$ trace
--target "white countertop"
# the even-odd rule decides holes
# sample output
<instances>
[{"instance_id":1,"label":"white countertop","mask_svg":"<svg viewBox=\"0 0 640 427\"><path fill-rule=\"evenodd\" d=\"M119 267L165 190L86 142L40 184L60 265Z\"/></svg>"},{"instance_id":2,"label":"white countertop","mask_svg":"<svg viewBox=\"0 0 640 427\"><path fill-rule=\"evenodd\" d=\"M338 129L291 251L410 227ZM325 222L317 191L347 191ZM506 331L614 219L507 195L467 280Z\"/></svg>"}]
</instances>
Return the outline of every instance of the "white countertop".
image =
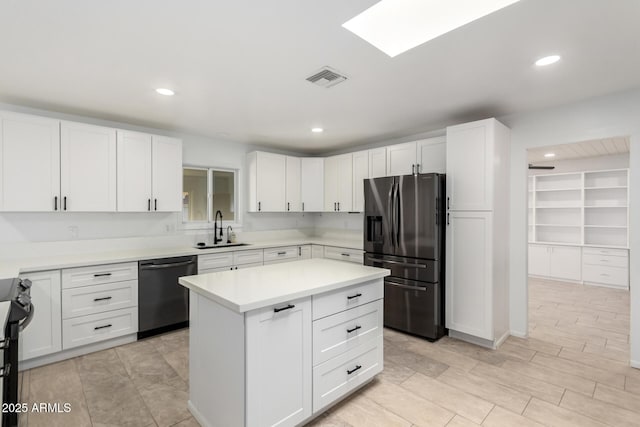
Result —
<instances>
[{"instance_id":1,"label":"white countertop","mask_svg":"<svg viewBox=\"0 0 640 427\"><path fill-rule=\"evenodd\" d=\"M198 249L187 246L137 249L126 248L105 252L87 253L78 253L59 255L53 254L49 256L26 257L0 261L0 279L17 277L22 273L57 269L135 261L147 259L191 255L201 255L211 253L259 249L297 245L314 244L341 247L362 250L362 243L351 240L342 240L317 237L309 237L310 238L264 240L243 246L236 246L207 249Z\"/></svg>"},{"instance_id":2,"label":"white countertop","mask_svg":"<svg viewBox=\"0 0 640 427\"><path fill-rule=\"evenodd\" d=\"M340 261L325 259L310 259L293 262L275 264L250 268L183 277L179 279L179 283L193 291L210 299L230 309L240 313L280 303L345 287L370 280L382 278L390 274L389 270Z\"/></svg>"}]
</instances>

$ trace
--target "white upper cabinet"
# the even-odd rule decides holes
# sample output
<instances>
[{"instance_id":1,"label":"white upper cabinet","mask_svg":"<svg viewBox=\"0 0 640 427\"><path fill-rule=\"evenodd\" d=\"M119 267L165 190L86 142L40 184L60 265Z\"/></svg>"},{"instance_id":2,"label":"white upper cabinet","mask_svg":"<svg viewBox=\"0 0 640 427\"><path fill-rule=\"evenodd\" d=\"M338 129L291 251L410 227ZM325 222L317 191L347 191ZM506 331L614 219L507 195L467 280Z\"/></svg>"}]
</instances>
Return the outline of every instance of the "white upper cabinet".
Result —
<instances>
[{"instance_id":1,"label":"white upper cabinet","mask_svg":"<svg viewBox=\"0 0 640 427\"><path fill-rule=\"evenodd\" d=\"M446 137L435 137L416 141L394 145L386 147L386 159L387 163L386 174L388 176L406 175L416 173L445 173L446 165Z\"/></svg>"},{"instance_id":2,"label":"white upper cabinet","mask_svg":"<svg viewBox=\"0 0 640 427\"><path fill-rule=\"evenodd\" d=\"M364 212L364 180L369 178L369 151L361 151L353 153L353 202L352 211L360 212Z\"/></svg>"},{"instance_id":3,"label":"white upper cabinet","mask_svg":"<svg viewBox=\"0 0 640 427\"><path fill-rule=\"evenodd\" d=\"M126 131L118 131L117 135L118 159L118 211L127 212L145 212L149 211L168 212L177 212L181 210L182 200L182 141L173 138Z\"/></svg>"},{"instance_id":4,"label":"white upper cabinet","mask_svg":"<svg viewBox=\"0 0 640 427\"><path fill-rule=\"evenodd\" d=\"M416 162L416 142L410 142L408 143L398 144L387 147L387 175L390 176L404 175L413 174Z\"/></svg>"},{"instance_id":5,"label":"white upper cabinet","mask_svg":"<svg viewBox=\"0 0 640 427\"><path fill-rule=\"evenodd\" d=\"M347 212L352 210L353 202L353 157L351 153L329 157L325 159L324 181L325 187L324 205L325 211Z\"/></svg>"},{"instance_id":6,"label":"white upper cabinet","mask_svg":"<svg viewBox=\"0 0 640 427\"><path fill-rule=\"evenodd\" d=\"M249 178L249 212L281 212L286 211L286 156L277 154L262 152L252 152L247 155Z\"/></svg>"},{"instance_id":7,"label":"white upper cabinet","mask_svg":"<svg viewBox=\"0 0 640 427\"><path fill-rule=\"evenodd\" d=\"M446 156L447 160L447 197L450 210L462 210L489 211L493 209L494 164L500 165L506 163L509 159L499 159L498 150L494 149L496 134L496 126L504 127L494 119L490 119L454 126L447 128Z\"/></svg>"},{"instance_id":8,"label":"white upper cabinet","mask_svg":"<svg viewBox=\"0 0 640 427\"><path fill-rule=\"evenodd\" d=\"M99 211L104 212L116 210L116 133L115 129L78 123L62 121L61 125L60 174L62 205L64 211L82 212Z\"/></svg>"},{"instance_id":9,"label":"white upper cabinet","mask_svg":"<svg viewBox=\"0 0 640 427\"><path fill-rule=\"evenodd\" d=\"M446 173L446 139L443 135L442 137L433 138L422 140L416 142L417 158L417 162L418 173Z\"/></svg>"},{"instance_id":10,"label":"white upper cabinet","mask_svg":"<svg viewBox=\"0 0 640 427\"><path fill-rule=\"evenodd\" d=\"M387 175L386 171L387 163L386 159L387 151L386 147L368 150L369 164L369 178L385 177Z\"/></svg>"},{"instance_id":11,"label":"white upper cabinet","mask_svg":"<svg viewBox=\"0 0 640 427\"><path fill-rule=\"evenodd\" d=\"M182 208L182 142L178 139L167 137L154 135L152 138L152 190L153 198L151 210L161 212L179 212Z\"/></svg>"},{"instance_id":12,"label":"white upper cabinet","mask_svg":"<svg viewBox=\"0 0 640 427\"><path fill-rule=\"evenodd\" d=\"M117 131L117 188L118 192L117 203L117 211L128 212L137 212L150 211L152 207L152 184L151 180L152 158L152 150L151 135L141 133L125 131Z\"/></svg>"},{"instance_id":13,"label":"white upper cabinet","mask_svg":"<svg viewBox=\"0 0 640 427\"><path fill-rule=\"evenodd\" d=\"M324 198L324 158L301 158L301 210L308 212L317 212L323 210Z\"/></svg>"},{"instance_id":14,"label":"white upper cabinet","mask_svg":"<svg viewBox=\"0 0 640 427\"><path fill-rule=\"evenodd\" d=\"M60 208L60 124L58 120L5 112L0 112L0 209L4 211L53 211Z\"/></svg>"},{"instance_id":15,"label":"white upper cabinet","mask_svg":"<svg viewBox=\"0 0 640 427\"><path fill-rule=\"evenodd\" d=\"M301 159L296 157L286 156L286 184L285 182L286 208L287 211L297 212L301 211Z\"/></svg>"}]
</instances>

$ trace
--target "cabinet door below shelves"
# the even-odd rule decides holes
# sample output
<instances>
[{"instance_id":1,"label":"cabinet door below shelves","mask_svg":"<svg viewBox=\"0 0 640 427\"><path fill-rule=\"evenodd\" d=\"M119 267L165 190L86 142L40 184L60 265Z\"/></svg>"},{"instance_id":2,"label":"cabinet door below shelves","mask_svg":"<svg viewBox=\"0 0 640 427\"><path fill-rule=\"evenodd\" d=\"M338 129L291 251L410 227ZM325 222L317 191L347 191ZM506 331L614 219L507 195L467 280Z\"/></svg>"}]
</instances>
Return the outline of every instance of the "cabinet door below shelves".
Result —
<instances>
[{"instance_id":1,"label":"cabinet door below shelves","mask_svg":"<svg viewBox=\"0 0 640 427\"><path fill-rule=\"evenodd\" d=\"M581 258L581 247L563 246L551 246L551 251L549 259L549 276L554 278L571 280L580 282L581 278L582 263Z\"/></svg>"},{"instance_id":2,"label":"cabinet door below shelves","mask_svg":"<svg viewBox=\"0 0 640 427\"><path fill-rule=\"evenodd\" d=\"M61 194L63 202L63 210L78 212L88 212L92 211L105 212L116 210L116 130L111 128L68 122L61 122Z\"/></svg>"},{"instance_id":3,"label":"cabinet door below shelves","mask_svg":"<svg viewBox=\"0 0 640 427\"><path fill-rule=\"evenodd\" d=\"M61 351L62 347L61 318L61 279L59 270L24 274L22 277L31 280L32 284L31 291L31 299L35 308L34 315L28 327L20 334L19 355L20 360L26 360Z\"/></svg>"},{"instance_id":4,"label":"cabinet door below shelves","mask_svg":"<svg viewBox=\"0 0 640 427\"><path fill-rule=\"evenodd\" d=\"M247 394L246 425L282 425L293 426L310 416L312 408L312 373L311 369L312 333L311 306L310 297L263 309L251 311L246 314L246 374ZM294 307L275 312L290 305Z\"/></svg>"},{"instance_id":5,"label":"cabinet door below shelves","mask_svg":"<svg viewBox=\"0 0 640 427\"><path fill-rule=\"evenodd\" d=\"M529 245L528 252L528 274L538 276L549 276L549 246L533 245Z\"/></svg>"},{"instance_id":6,"label":"cabinet door below shelves","mask_svg":"<svg viewBox=\"0 0 640 427\"><path fill-rule=\"evenodd\" d=\"M60 166L59 121L26 115L0 112L0 209L4 211L54 211L56 207L60 209Z\"/></svg>"}]
</instances>

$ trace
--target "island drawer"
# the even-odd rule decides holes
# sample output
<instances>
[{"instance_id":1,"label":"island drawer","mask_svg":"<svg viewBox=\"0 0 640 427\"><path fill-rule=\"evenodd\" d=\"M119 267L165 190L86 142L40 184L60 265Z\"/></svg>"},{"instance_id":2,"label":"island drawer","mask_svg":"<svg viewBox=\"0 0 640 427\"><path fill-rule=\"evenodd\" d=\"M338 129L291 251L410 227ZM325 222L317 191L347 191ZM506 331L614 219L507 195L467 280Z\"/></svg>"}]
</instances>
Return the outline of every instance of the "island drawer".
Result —
<instances>
[{"instance_id":1,"label":"island drawer","mask_svg":"<svg viewBox=\"0 0 640 427\"><path fill-rule=\"evenodd\" d=\"M224 267L231 267L233 263L233 252L225 252L223 253L218 253L202 255L198 255L198 272L202 274L205 270L218 269Z\"/></svg>"},{"instance_id":2,"label":"island drawer","mask_svg":"<svg viewBox=\"0 0 640 427\"><path fill-rule=\"evenodd\" d=\"M324 257L326 258L363 264L364 255L362 250L358 250L345 248L326 246L324 249Z\"/></svg>"},{"instance_id":3,"label":"island drawer","mask_svg":"<svg viewBox=\"0 0 640 427\"><path fill-rule=\"evenodd\" d=\"M62 328L63 344L63 349L68 349L125 335L136 333L138 328L138 316L137 307L111 311L103 313L63 320Z\"/></svg>"},{"instance_id":4,"label":"island drawer","mask_svg":"<svg viewBox=\"0 0 640 427\"><path fill-rule=\"evenodd\" d=\"M261 263L263 262L264 255L262 249L256 250L238 251L233 253L233 264L236 265L248 264Z\"/></svg>"},{"instance_id":5,"label":"island drawer","mask_svg":"<svg viewBox=\"0 0 640 427\"><path fill-rule=\"evenodd\" d=\"M267 249L264 250L264 263L269 264L286 261L290 261L294 260L298 258L298 246L290 246L288 247L283 247Z\"/></svg>"},{"instance_id":6,"label":"island drawer","mask_svg":"<svg viewBox=\"0 0 640 427\"><path fill-rule=\"evenodd\" d=\"M629 272L627 268L613 267L598 265L594 265L584 264L582 271L582 278L584 282L589 282L610 285L616 287L622 287L627 288L629 283Z\"/></svg>"},{"instance_id":7,"label":"island drawer","mask_svg":"<svg viewBox=\"0 0 640 427\"><path fill-rule=\"evenodd\" d=\"M373 339L382 334L383 320L383 300L378 300L317 320L313 322L313 365L317 365Z\"/></svg>"},{"instance_id":8,"label":"island drawer","mask_svg":"<svg viewBox=\"0 0 640 427\"><path fill-rule=\"evenodd\" d=\"M331 315L383 298L384 294L384 288L383 279L377 279L359 284L353 286L332 291L313 296L313 319L316 320Z\"/></svg>"},{"instance_id":9,"label":"island drawer","mask_svg":"<svg viewBox=\"0 0 640 427\"><path fill-rule=\"evenodd\" d=\"M116 282L132 280L137 280L138 276L138 265L135 261L131 263L125 263L101 265L86 267L71 268L62 270L62 288L67 289L98 284L102 284Z\"/></svg>"},{"instance_id":10,"label":"island drawer","mask_svg":"<svg viewBox=\"0 0 640 427\"><path fill-rule=\"evenodd\" d=\"M129 281L117 282L62 290L62 317L65 319L108 311L136 306L138 299L137 293L138 289L138 284L137 280L131 280Z\"/></svg>"},{"instance_id":11,"label":"island drawer","mask_svg":"<svg viewBox=\"0 0 640 427\"><path fill-rule=\"evenodd\" d=\"M316 413L346 394L371 379L383 369L383 339L381 334L374 340L349 351L313 368L313 413Z\"/></svg>"},{"instance_id":12,"label":"island drawer","mask_svg":"<svg viewBox=\"0 0 640 427\"><path fill-rule=\"evenodd\" d=\"M583 263L586 264L606 266L615 267L619 267L628 268L628 258L626 257L607 255L603 255L589 254L585 253L583 256Z\"/></svg>"}]
</instances>

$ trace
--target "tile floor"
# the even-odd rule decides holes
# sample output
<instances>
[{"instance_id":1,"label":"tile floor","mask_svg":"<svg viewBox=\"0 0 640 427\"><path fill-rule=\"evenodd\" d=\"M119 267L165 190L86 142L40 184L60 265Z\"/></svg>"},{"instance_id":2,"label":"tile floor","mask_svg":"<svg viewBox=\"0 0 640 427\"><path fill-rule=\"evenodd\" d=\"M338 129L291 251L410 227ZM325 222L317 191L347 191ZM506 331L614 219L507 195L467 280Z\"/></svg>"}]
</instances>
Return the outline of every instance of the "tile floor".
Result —
<instances>
[{"instance_id":1,"label":"tile floor","mask_svg":"<svg viewBox=\"0 0 640 427\"><path fill-rule=\"evenodd\" d=\"M530 338L526 340L510 337L498 351L491 351L446 337L434 344L390 330L385 330L385 369L373 382L311 423L309 427L390 426L604 426L640 426L640 371L628 367L629 295L626 291L536 280L530 280ZM74 406L70 414L47 414L31 413L21 418L21 426L175 426L182 427L198 425L186 409L188 372L188 333L184 330L24 372L22 378L22 397L24 402L69 402Z\"/></svg>"}]
</instances>

